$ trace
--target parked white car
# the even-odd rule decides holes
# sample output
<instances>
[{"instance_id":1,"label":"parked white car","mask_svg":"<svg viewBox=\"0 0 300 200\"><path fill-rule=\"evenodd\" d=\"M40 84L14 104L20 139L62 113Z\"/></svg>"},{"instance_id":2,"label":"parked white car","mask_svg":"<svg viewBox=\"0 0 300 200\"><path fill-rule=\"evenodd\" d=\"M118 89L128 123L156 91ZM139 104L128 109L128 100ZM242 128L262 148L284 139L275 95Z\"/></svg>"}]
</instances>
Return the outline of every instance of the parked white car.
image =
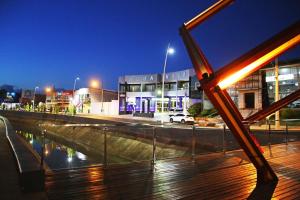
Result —
<instances>
[{"instance_id":1,"label":"parked white car","mask_svg":"<svg viewBox=\"0 0 300 200\"><path fill-rule=\"evenodd\" d=\"M185 123L189 122L190 123L194 123L194 119L192 115L189 115L180 113L180 114L171 115L170 117L170 121L171 123L176 122Z\"/></svg>"}]
</instances>

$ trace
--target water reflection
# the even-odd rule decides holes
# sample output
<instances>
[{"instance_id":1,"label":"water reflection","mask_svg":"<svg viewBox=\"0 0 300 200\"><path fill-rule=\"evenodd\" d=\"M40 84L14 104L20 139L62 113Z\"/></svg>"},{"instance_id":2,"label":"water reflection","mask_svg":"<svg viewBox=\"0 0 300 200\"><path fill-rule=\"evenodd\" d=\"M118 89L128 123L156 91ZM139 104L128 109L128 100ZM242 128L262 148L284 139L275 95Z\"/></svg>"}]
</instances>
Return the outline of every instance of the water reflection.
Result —
<instances>
[{"instance_id":1,"label":"water reflection","mask_svg":"<svg viewBox=\"0 0 300 200\"><path fill-rule=\"evenodd\" d=\"M80 167L89 166L101 163L101 159L94 156L88 155L83 154L83 153L78 151L74 148L67 146L52 140L46 136L44 141L45 143L44 154L45 162L49 167L51 169L58 169L67 168ZM17 133L25 139L41 157L42 152L43 138L42 136L33 134L29 132L25 131L18 130Z\"/></svg>"}]
</instances>

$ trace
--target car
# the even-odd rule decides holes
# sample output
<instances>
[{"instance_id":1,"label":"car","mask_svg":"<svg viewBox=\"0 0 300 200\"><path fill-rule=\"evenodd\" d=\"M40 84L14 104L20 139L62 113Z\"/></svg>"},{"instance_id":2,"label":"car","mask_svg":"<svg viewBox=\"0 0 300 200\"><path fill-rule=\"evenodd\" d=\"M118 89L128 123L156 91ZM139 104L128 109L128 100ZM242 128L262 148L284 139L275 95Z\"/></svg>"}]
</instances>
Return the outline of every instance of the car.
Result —
<instances>
[{"instance_id":1,"label":"car","mask_svg":"<svg viewBox=\"0 0 300 200\"><path fill-rule=\"evenodd\" d=\"M183 109L177 108L179 109L170 109L169 112L169 117L171 117L177 114L183 114L184 110L183 112Z\"/></svg>"},{"instance_id":2,"label":"car","mask_svg":"<svg viewBox=\"0 0 300 200\"><path fill-rule=\"evenodd\" d=\"M186 114L179 113L181 114L176 114L172 116L170 116L170 121L171 123L175 122L186 123L190 122L188 123L194 123L194 119L192 115Z\"/></svg>"}]
</instances>

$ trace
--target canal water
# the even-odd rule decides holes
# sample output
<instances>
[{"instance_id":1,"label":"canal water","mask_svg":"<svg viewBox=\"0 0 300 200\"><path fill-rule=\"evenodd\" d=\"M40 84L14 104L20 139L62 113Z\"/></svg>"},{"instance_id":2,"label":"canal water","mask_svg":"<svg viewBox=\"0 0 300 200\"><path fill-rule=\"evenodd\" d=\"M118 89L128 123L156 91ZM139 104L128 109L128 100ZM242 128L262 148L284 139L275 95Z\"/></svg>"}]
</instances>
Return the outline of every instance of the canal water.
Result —
<instances>
[{"instance_id":1,"label":"canal water","mask_svg":"<svg viewBox=\"0 0 300 200\"><path fill-rule=\"evenodd\" d=\"M42 154L42 147L45 143L44 156L44 162L48 165L50 169L58 169L71 168L91 166L101 164L102 158L95 155L87 155L82 152L75 147L68 146L59 142L55 141L47 136L45 138L41 135L34 134L28 131L22 130L17 130L16 133L26 140L37 153L41 156Z\"/></svg>"}]
</instances>

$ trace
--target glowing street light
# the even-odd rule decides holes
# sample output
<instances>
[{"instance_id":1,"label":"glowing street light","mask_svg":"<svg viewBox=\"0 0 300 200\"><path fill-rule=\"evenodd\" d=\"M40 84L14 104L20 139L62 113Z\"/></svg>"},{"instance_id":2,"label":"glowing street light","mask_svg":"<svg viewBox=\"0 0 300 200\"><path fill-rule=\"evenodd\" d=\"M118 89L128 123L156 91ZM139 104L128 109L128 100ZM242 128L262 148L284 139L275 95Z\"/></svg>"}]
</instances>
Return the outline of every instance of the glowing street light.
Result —
<instances>
[{"instance_id":1,"label":"glowing street light","mask_svg":"<svg viewBox=\"0 0 300 200\"><path fill-rule=\"evenodd\" d=\"M93 78L90 82L90 87L93 88L99 88L100 83L99 82L98 80L94 79Z\"/></svg>"},{"instance_id":2,"label":"glowing street light","mask_svg":"<svg viewBox=\"0 0 300 200\"><path fill-rule=\"evenodd\" d=\"M168 54L174 54L175 52L175 50L174 49L170 47L168 50Z\"/></svg>"},{"instance_id":3,"label":"glowing street light","mask_svg":"<svg viewBox=\"0 0 300 200\"><path fill-rule=\"evenodd\" d=\"M169 54L171 55L175 53L175 51L171 46L170 48L170 43L168 43L168 45L165 57L164 65L163 70L162 85L161 99L162 109L162 114L164 111L164 91L165 75L166 67L167 63L167 59ZM162 115L161 121L163 124L163 117Z\"/></svg>"},{"instance_id":4,"label":"glowing street light","mask_svg":"<svg viewBox=\"0 0 300 200\"><path fill-rule=\"evenodd\" d=\"M48 93L52 92L52 88L50 87L46 87L45 90L46 93Z\"/></svg>"}]
</instances>

